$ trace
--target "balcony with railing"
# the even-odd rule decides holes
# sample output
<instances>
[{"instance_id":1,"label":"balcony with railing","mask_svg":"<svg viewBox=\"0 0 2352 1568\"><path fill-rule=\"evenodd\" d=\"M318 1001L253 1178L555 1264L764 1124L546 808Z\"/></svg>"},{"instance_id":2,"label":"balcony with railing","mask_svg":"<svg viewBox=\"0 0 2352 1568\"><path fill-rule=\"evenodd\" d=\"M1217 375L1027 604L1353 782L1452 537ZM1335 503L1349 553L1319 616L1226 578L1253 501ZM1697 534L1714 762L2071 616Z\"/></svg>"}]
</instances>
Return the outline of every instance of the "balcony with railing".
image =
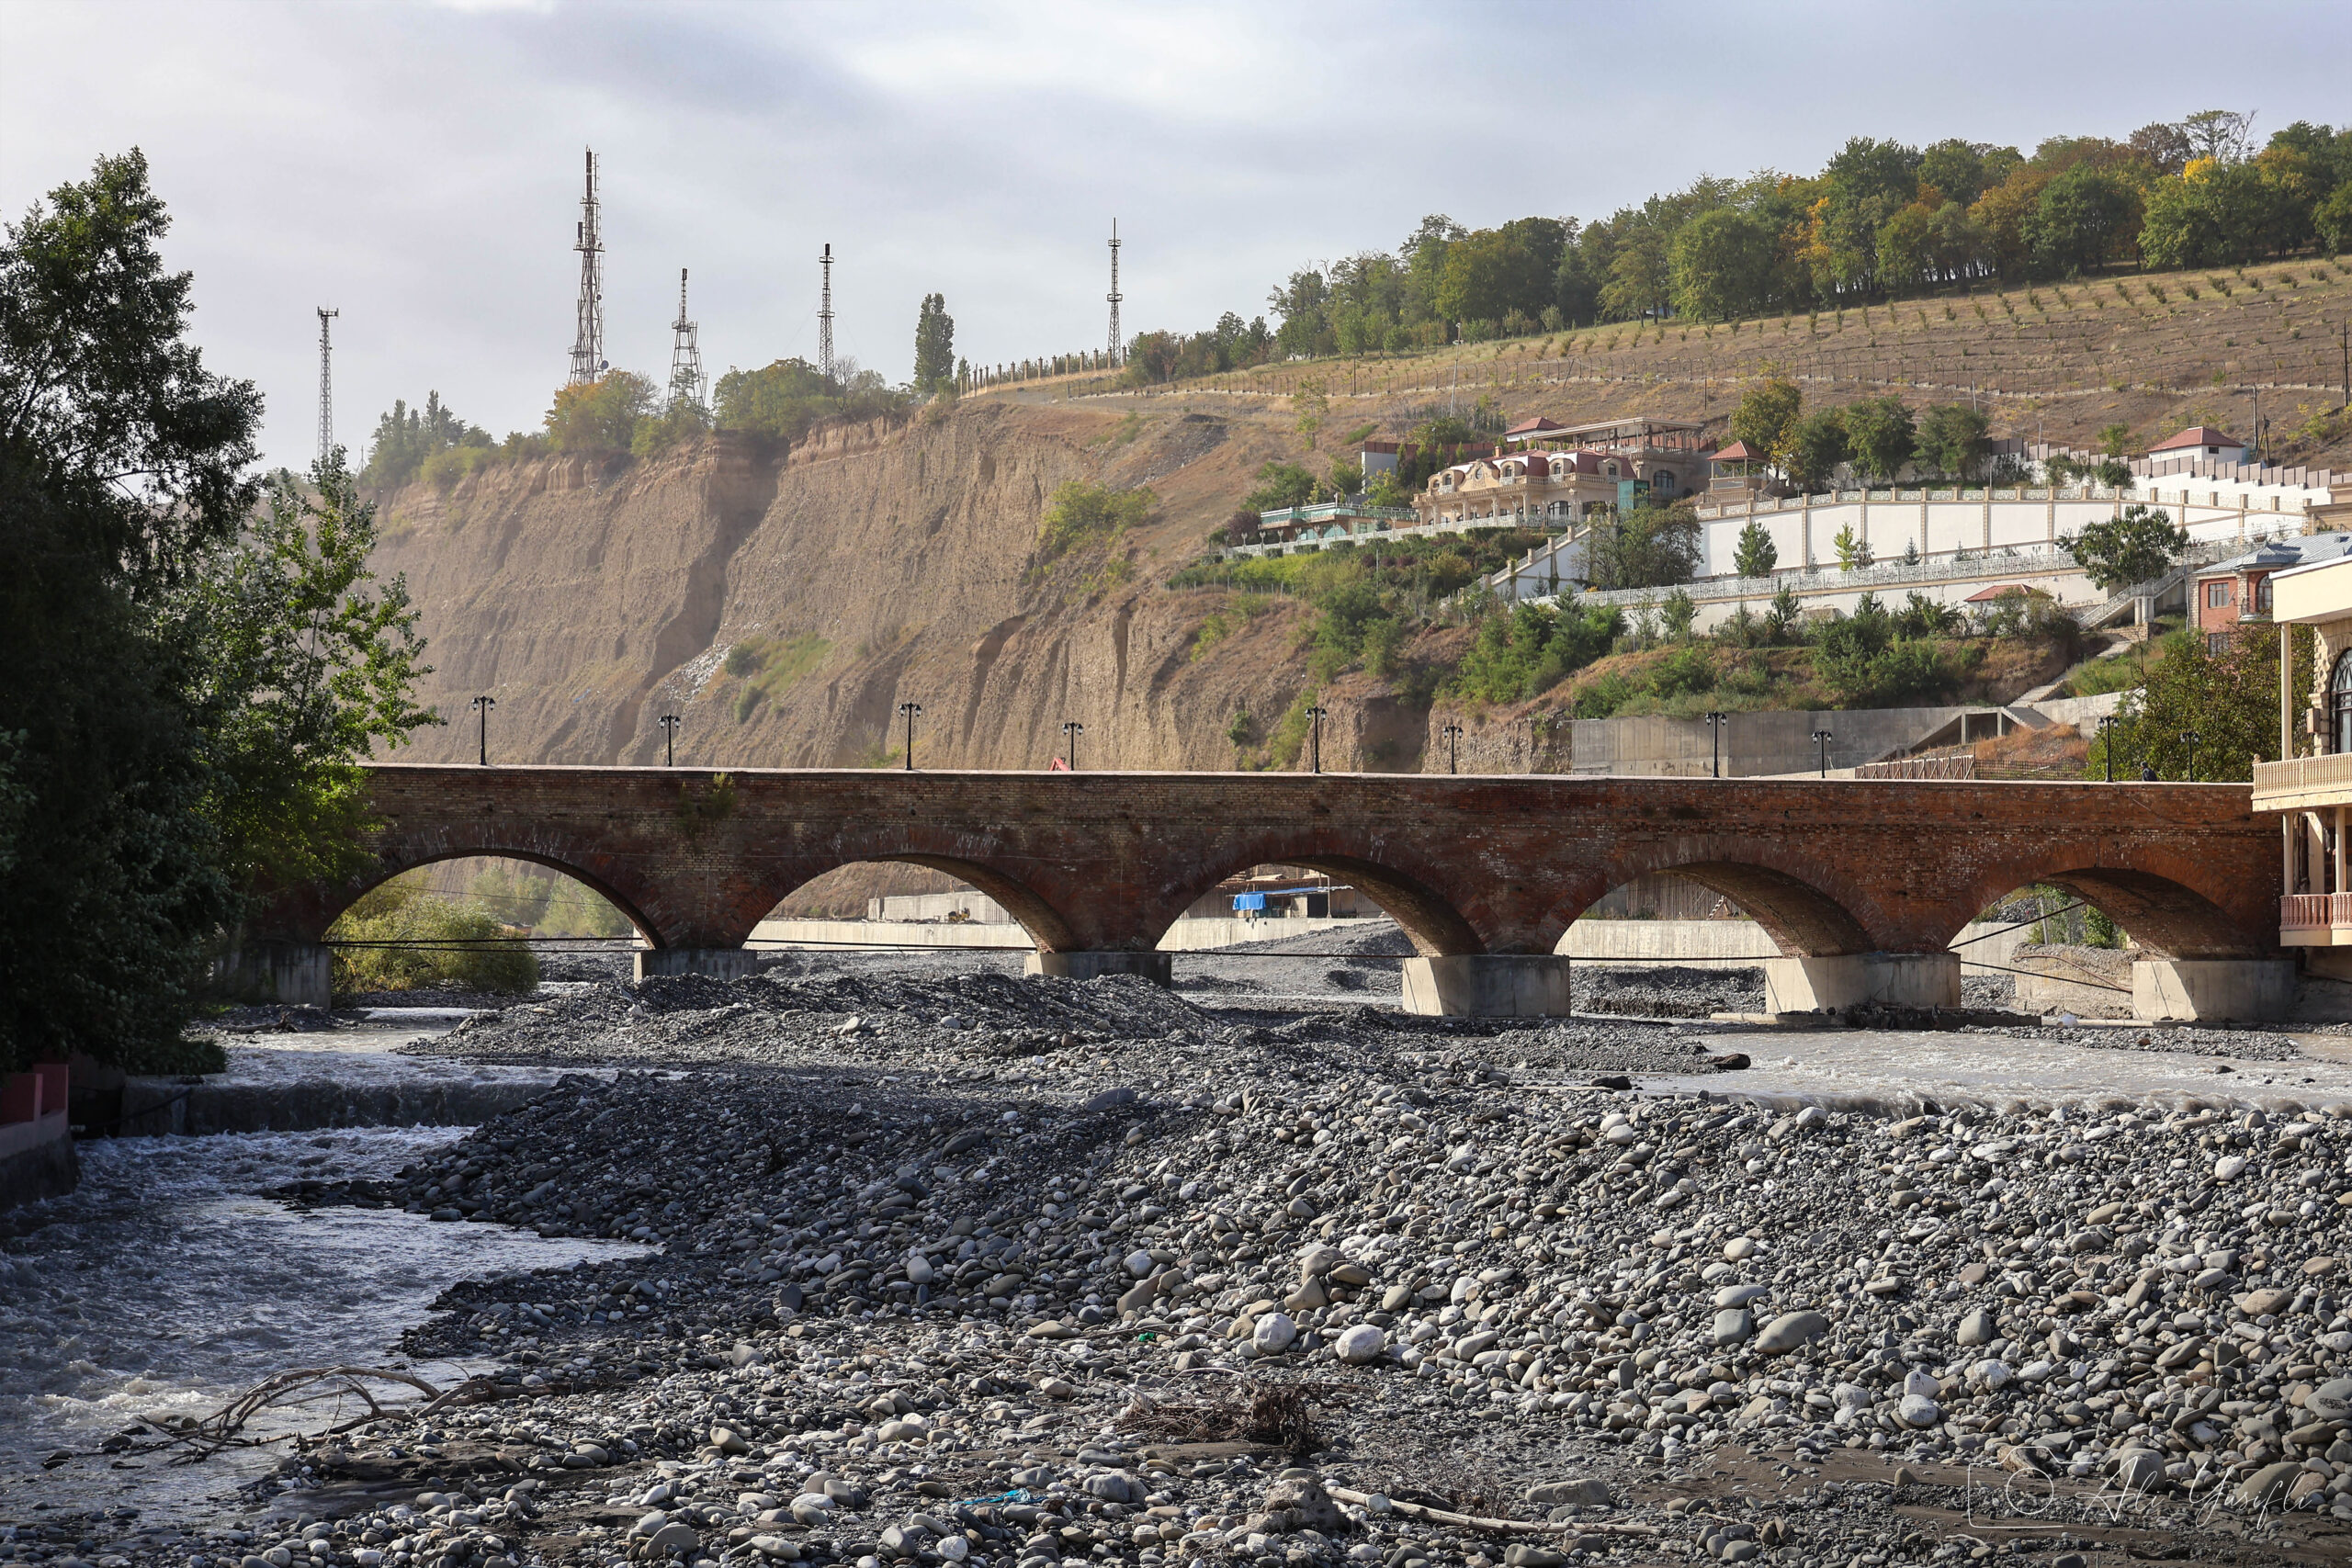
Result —
<instances>
[{"instance_id":1,"label":"balcony with railing","mask_svg":"<svg viewBox=\"0 0 2352 1568\"><path fill-rule=\"evenodd\" d=\"M2352 805L2352 751L2255 763L2251 806L2256 811L2304 810Z\"/></svg>"},{"instance_id":2,"label":"balcony with railing","mask_svg":"<svg viewBox=\"0 0 2352 1568\"><path fill-rule=\"evenodd\" d=\"M2280 899L2279 921L2280 942L2285 946L2322 946L2352 945L2352 893L2285 895Z\"/></svg>"}]
</instances>

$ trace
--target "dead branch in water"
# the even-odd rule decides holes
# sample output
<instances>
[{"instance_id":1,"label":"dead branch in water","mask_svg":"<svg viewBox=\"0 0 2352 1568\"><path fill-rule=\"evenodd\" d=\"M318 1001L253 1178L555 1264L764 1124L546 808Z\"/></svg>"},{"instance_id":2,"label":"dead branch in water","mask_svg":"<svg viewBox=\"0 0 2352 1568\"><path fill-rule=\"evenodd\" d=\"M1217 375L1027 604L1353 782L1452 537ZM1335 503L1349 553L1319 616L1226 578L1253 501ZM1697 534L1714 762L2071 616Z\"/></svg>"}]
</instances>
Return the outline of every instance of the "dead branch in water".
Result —
<instances>
[{"instance_id":1,"label":"dead branch in water","mask_svg":"<svg viewBox=\"0 0 2352 1568\"><path fill-rule=\"evenodd\" d=\"M317 1436L332 1436L390 1414L367 1385L371 1382L404 1384L426 1395L427 1403L413 1413L429 1413L439 1408L468 1385L446 1391L410 1372L359 1367L331 1367L288 1371L263 1381L209 1416L163 1431L161 1440L131 1445L130 1451L146 1452L178 1449L171 1462L192 1465L232 1447L253 1447L283 1440L292 1433L266 1438L244 1437L243 1428L266 1410L350 1395L366 1404L368 1413L329 1428Z\"/></svg>"}]
</instances>

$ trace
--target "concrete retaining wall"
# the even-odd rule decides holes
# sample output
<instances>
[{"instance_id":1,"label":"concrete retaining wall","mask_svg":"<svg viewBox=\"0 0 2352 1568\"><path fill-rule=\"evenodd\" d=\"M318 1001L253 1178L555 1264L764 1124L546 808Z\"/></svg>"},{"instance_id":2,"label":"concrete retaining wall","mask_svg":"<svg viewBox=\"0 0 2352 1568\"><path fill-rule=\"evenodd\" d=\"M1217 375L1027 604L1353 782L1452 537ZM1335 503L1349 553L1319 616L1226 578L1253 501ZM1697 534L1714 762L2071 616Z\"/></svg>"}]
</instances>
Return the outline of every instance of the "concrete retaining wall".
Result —
<instances>
[{"instance_id":1,"label":"concrete retaining wall","mask_svg":"<svg viewBox=\"0 0 2352 1568\"><path fill-rule=\"evenodd\" d=\"M60 1110L30 1120L0 1125L0 1210L72 1191L78 1182L78 1165L66 1111Z\"/></svg>"},{"instance_id":2,"label":"concrete retaining wall","mask_svg":"<svg viewBox=\"0 0 2352 1568\"><path fill-rule=\"evenodd\" d=\"M752 932L752 945L782 951L797 942L837 950L886 951L900 947L1034 949L1034 940L1019 923L791 920L763 920ZM1384 917L1363 918L1293 918L1250 921L1235 919L1189 919L1177 921L1157 944L1161 952L1202 951L1273 941L1318 931L1343 931L1390 924Z\"/></svg>"},{"instance_id":3,"label":"concrete retaining wall","mask_svg":"<svg viewBox=\"0 0 2352 1568\"><path fill-rule=\"evenodd\" d=\"M1583 919L1573 924L1555 952L1592 964L1668 964L1694 967L1745 967L1783 956L1761 926L1751 920L1657 920ZM1961 953L1962 974L1990 973L2010 965L2015 948L2031 930L2007 931L2001 924L1970 923L1954 941L1953 949Z\"/></svg>"}]
</instances>

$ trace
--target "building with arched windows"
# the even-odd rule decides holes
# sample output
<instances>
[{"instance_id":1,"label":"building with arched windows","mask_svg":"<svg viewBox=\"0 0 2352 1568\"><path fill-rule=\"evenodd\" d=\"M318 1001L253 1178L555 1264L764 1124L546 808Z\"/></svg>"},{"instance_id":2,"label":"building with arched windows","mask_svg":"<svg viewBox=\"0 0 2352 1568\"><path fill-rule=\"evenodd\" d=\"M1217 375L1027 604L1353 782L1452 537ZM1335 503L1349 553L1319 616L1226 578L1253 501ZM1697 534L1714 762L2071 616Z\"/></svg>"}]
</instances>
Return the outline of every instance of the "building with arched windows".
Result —
<instances>
[{"instance_id":1,"label":"building with arched windows","mask_svg":"<svg viewBox=\"0 0 2352 1568\"><path fill-rule=\"evenodd\" d=\"M1487 523L1562 530L1614 509L1628 509L1639 502L1668 502L1706 488L1712 443L1701 439L1702 423L1639 419L1566 427L1539 417L1510 428L1491 454L1455 463L1434 473L1413 502L1420 525Z\"/></svg>"}]
</instances>

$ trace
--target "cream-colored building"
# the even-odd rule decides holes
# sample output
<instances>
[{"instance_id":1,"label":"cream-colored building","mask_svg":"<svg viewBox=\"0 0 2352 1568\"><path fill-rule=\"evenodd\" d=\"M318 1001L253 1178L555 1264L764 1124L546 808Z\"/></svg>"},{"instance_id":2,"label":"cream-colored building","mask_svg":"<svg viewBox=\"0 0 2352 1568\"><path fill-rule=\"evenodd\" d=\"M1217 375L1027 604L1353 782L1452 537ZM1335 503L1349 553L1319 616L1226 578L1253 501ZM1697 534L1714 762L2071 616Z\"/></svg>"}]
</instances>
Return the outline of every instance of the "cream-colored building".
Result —
<instances>
[{"instance_id":1,"label":"cream-colored building","mask_svg":"<svg viewBox=\"0 0 2352 1568\"><path fill-rule=\"evenodd\" d=\"M2282 761L2255 764L2253 809L2281 813L2280 944L2322 950L2307 956L2312 973L2352 980L2352 880L2347 880L2346 812L2352 812L2352 555L2273 572L2267 579L2271 619L2280 626L2310 626L2315 632L2316 655L2300 667L2292 658L2292 637L2281 668L2279 718Z\"/></svg>"}]
</instances>

